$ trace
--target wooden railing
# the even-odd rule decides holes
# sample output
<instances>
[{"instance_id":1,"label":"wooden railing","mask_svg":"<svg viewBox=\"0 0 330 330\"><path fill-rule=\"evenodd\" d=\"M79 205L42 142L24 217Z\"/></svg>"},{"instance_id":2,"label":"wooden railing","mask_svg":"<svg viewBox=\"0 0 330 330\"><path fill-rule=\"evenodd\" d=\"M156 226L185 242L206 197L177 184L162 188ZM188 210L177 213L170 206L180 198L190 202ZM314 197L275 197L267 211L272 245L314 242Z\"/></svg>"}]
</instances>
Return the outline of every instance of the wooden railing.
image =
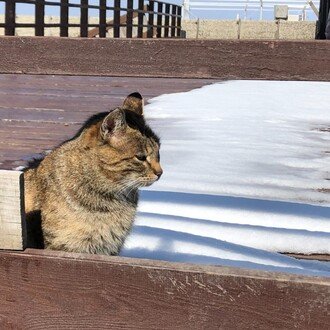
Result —
<instances>
[{"instance_id":1,"label":"wooden railing","mask_svg":"<svg viewBox=\"0 0 330 330\"><path fill-rule=\"evenodd\" d=\"M79 37L97 37L104 38L108 36L116 38L124 37L129 38L135 37L140 38L173 38L181 36L181 17L182 11L181 6L160 1L152 0L80 0L80 4L69 0L0 0L0 4L5 2L5 19L4 23L0 23L0 28L5 28L5 35L14 36L16 28L35 28L35 36L44 36L46 28L59 28L59 36L64 37L68 37L70 28L80 29ZM21 4L30 4L34 5L34 16L30 22L21 23L16 21L17 9ZM45 11L50 8L60 8L60 21L55 23L45 21ZM73 24L69 13L70 9L80 10L80 20ZM94 16L98 11L98 23L90 23L91 10Z\"/></svg>"}]
</instances>

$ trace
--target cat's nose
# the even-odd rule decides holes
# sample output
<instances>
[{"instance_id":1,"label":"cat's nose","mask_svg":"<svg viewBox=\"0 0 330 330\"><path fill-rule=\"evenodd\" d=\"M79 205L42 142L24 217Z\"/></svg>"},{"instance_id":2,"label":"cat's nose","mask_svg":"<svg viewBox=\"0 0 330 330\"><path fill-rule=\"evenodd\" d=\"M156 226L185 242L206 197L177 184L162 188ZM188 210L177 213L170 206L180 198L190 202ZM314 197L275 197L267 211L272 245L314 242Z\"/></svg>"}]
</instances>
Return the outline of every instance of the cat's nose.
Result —
<instances>
[{"instance_id":1,"label":"cat's nose","mask_svg":"<svg viewBox=\"0 0 330 330\"><path fill-rule=\"evenodd\" d=\"M155 176L156 174L158 178L159 179L163 173L163 171L161 168L155 172Z\"/></svg>"}]
</instances>

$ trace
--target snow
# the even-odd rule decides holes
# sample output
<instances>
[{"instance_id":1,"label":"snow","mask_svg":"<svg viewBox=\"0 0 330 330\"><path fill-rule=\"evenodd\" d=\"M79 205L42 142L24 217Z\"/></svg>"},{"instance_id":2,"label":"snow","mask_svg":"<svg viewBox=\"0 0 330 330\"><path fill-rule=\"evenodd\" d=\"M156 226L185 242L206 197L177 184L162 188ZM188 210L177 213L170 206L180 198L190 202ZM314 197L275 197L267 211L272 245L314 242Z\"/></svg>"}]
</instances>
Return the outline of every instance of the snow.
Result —
<instances>
[{"instance_id":1,"label":"snow","mask_svg":"<svg viewBox=\"0 0 330 330\"><path fill-rule=\"evenodd\" d=\"M306 253L330 253L330 131L330 82L230 81L211 85L185 93L163 95L151 100L146 108L146 116L150 125L162 137L161 162L165 172L159 182L142 192L137 218L132 232L126 243L121 255L126 256L185 262L225 265L249 268L291 272L312 275L330 276L330 264L314 261L301 261L282 255L276 252Z\"/></svg>"}]
</instances>

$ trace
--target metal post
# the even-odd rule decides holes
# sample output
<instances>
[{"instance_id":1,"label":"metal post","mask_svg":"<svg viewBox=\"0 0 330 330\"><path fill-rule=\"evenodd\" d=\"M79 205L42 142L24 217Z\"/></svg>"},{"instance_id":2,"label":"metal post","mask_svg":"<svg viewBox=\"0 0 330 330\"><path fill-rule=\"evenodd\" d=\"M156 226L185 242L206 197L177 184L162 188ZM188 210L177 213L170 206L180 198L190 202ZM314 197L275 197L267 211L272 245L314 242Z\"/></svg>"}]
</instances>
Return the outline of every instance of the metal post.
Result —
<instances>
[{"instance_id":1,"label":"metal post","mask_svg":"<svg viewBox=\"0 0 330 330\"><path fill-rule=\"evenodd\" d=\"M246 0L245 11L244 19L246 20L247 18L247 14L249 1L250 0Z\"/></svg>"},{"instance_id":2,"label":"metal post","mask_svg":"<svg viewBox=\"0 0 330 330\"><path fill-rule=\"evenodd\" d=\"M260 20L264 19L263 18L263 0L260 0Z\"/></svg>"},{"instance_id":3,"label":"metal post","mask_svg":"<svg viewBox=\"0 0 330 330\"><path fill-rule=\"evenodd\" d=\"M183 2L182 19L190 19L190 0L184 0Z\"/></svg>"}]
</instances>

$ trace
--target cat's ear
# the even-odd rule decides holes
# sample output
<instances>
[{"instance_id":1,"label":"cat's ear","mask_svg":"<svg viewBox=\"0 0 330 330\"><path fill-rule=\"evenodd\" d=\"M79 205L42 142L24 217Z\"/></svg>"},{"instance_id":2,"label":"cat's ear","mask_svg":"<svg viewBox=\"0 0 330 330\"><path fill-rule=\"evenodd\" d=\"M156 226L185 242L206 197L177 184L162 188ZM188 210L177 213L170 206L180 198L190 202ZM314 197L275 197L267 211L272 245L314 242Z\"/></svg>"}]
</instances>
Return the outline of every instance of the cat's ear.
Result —
<instances>
[{"instance_id":1,"label":"cat's ear","mask_svg":"<svg viewBox=\"0 0 330 330\"><path fill-rule=\"evenodd\" d=\"M123 108L134 112L138 114L139 115L143 116L144 101L143 98L140 93L136 92L135 92L128 95L123 104Z\"/></svg>"},{"instance_id":2,"label":"cat's ear","mask_svg":"<svg viewBox=\"0 0 330 330\"><path fill-rule=\"evenodd\" d=\"M102 138L105 139L109 137L123 133L126 129L127 126L124 111L118 108L116 108L116 109L112 111L106 116L101 125L100 129L100 133Z\"/></svg>"}]
</instances>

